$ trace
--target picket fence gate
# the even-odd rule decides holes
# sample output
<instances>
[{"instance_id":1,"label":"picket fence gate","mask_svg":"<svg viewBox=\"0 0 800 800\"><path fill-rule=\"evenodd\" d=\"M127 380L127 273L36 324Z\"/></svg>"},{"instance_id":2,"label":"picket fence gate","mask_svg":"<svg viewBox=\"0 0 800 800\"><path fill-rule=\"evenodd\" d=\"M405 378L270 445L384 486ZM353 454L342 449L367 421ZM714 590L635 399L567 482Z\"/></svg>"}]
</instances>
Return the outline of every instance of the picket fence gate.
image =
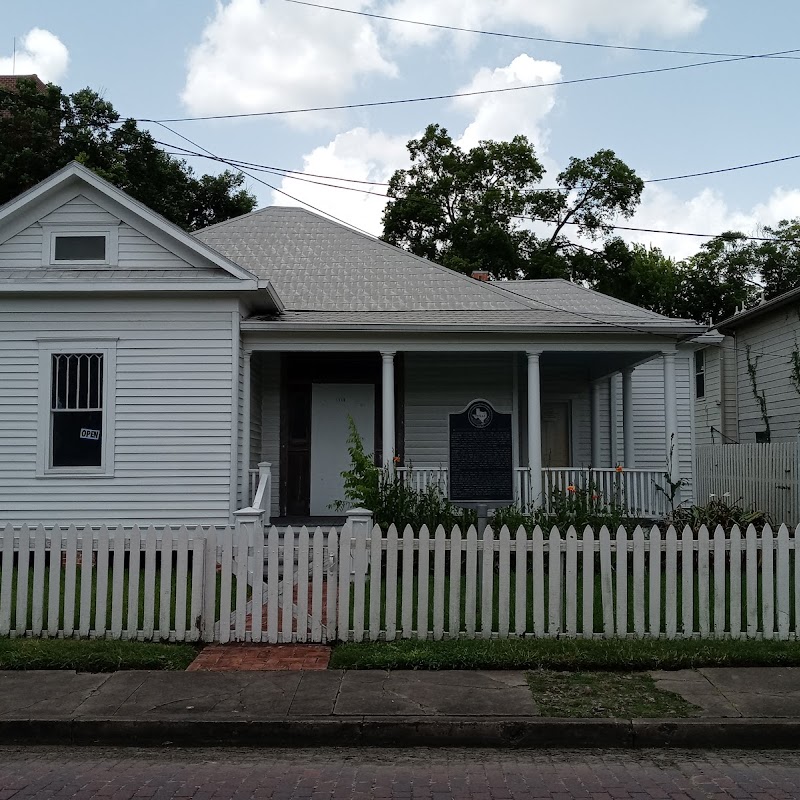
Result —
<instances>
[{"instance_id":1,"label":"picket fence gate","mask_svg":"<svg viewBox=\"0 0 800 800\"><path fill-rule=\"evenodd\" d=\"M800 609L800 526L792 532L786 527L724 531L659 529L561 531L484 531L406 530L368 528L357 535L349 524L341 530L287 530L234 527L69 528L6 526L0 533L0 635L190 641L322 642L340 640L368 641L419 638L596 637L797 639Z\"/></svg>"}]
</instances>

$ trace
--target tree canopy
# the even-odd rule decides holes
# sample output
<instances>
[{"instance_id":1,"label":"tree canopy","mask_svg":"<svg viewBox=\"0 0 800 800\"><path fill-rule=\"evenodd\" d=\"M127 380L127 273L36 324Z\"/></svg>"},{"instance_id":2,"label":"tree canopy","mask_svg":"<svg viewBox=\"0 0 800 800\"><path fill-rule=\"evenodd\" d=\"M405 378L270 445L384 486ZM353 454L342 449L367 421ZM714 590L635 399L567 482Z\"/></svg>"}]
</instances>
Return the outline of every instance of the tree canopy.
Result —
<instances>
[{"instance_id":1,"label":"tree canopy","mask_svg":"<svg viewBox=\"0 0 800 800\"><path fill-rule=\"evenodd\" d=\"M546 172L527 137L517 135L509 142L483 141L466 152L439 125L429 125L421 137L407 143L412 167L395 172L389 182L389 202L384 213L384 240L459 271L487 270L496 279L562 277L574 280L604 293L666 315L705 321L718 321L758 301L762 294L768 299L800 285L800 220L785 221L763 230L764 241L753 240L738 231L726 232L705 242L692 257L678 261L667 256L658 248L628 243L613 234L615 219L634 215L645 184L612 150L601 150L587 158L572 158L551 187L541 187ZM599 241L592 248L574 243L568 235L570 230Z\"/></svg>"},{"instance_id":2,"label":"tree canopy","mask_svg":"<svg viewBox=\"0 0 800 800\"><path fill-rule=\"evenodd\" d=\"M215 175L197 175L184 161L170 156L157 145L153 136L129 119L123 121L110 103L88 88L68 95L51 83L42 92L31 80L20 80L15 90L0 89L0 204L8 201L75 159L146 205L186 230L194 230L252 211L257 203L255 197L243 188L243 175L228 171Z\"/></svg>"}]
</instances>

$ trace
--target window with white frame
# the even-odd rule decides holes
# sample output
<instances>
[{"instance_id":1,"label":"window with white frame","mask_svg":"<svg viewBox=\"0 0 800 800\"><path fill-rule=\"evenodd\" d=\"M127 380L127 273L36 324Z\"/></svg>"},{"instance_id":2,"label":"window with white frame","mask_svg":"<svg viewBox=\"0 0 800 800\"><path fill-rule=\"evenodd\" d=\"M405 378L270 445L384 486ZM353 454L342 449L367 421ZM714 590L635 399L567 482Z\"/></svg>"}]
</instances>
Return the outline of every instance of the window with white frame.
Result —
<instances>
[{"instance_id":1,"label":"window with white frame","mask_svg":"<svg viewBox=\"0 0 800 800\"><path fill-rule=\"evenodd\" d=\"M113 391L115 346L106 342L93 346L87 342L84 346L47 344L40 347L40 411L39 474L87 474L110 475L113 469Z\"/></svg>"},{"instance_id":2,"label":"window with white frame","mask_svg":"<svg viewBox=\"0 0 800 800\"><path fill-rule=\"evenodd\" d=\"M118 263L118 231L116 226L100 227L101 228L60 225L46 225L44 230L42 258L43 266L83 266L112 265Z\"/></svg>"},{"instance_id":3,"label":"window with white frame","mask_svg":"<svg viewBox=\"0 0 800 800\"><path fill-rule=\"evenodd\" d=\"M704 398L705 394L705 355L704 350L697 350L694 355L695 365L695 396L698 400Z\"/></svg>"}]
</instances>

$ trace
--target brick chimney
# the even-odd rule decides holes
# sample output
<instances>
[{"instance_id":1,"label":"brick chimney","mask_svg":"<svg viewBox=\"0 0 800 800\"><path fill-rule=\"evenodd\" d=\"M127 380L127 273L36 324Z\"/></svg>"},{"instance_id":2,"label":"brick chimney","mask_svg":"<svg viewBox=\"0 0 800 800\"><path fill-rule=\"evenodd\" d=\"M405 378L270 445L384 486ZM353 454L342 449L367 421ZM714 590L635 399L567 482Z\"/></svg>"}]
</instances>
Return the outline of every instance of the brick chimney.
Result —
<instances>
[{"instance_id":1,"label":"brick chimney","mask_svg":"<svg viewBox=\"0 0 800 800\"><path fill-rule=\"evenodd\" d=\"M477 280L486 282L490 280L490 275L488 271L484 270L474 270L471 274L472 278Z\"/></svg>"}]
</instances>

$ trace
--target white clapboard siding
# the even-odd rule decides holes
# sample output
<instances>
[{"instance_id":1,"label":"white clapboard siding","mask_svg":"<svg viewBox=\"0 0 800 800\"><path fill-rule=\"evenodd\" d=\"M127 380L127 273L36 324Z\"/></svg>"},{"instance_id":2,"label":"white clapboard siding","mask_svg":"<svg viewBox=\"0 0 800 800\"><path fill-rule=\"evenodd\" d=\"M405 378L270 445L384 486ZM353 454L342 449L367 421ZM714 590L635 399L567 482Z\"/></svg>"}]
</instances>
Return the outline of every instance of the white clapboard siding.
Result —
<instances>
[{"instance_id":1,"label":"white clapboard siding","mask_svg":"<svg viewBox=\"0 0 800 800\"><path fill-rule=\"evenodd\" d=\"M347 525L341 531L264 529L255 521L234 526L89 527L6 525L0 532L0 636L68 637L186 641L320 642L413 639L544 637L798 639L799 528L731 530L657 530L552 530L545 536L538 527L533 532L485 529L418 531Z\"/></svg>"},{"instance_id":2,"label":"white clapboard siding","mask_svg":"<svg viewBox=\"0 0 800 800\"><path fill-rule=\"evenodd\" d=\"M800 444L797 440L782 442L730 444L698 447L696 453L697 498L699 503L705 504L714 496L749 509L755 509L766 512L775 523L793 524L800 516Z\"/></svg>"},{"instance_id":3,"label":"white clapboard siding","mask_svg":"<svg viewBox=\"0 0 800 800\"><path fill-rule=\"evenodd\" d=\"M233 387L232 338L233 309L229 301L157 300L127 300L107 298L99 301L66 298L49 301L47 315L34 300L3 300L0 304L0 469L0 522L33 523L118 523L228 523L230 512ZM88 336L116 340L116 396L114 400L114 470L111 478L37 477L37 443L39 435L39 337L66 339Z\"/></svg>"}]
</instances>

